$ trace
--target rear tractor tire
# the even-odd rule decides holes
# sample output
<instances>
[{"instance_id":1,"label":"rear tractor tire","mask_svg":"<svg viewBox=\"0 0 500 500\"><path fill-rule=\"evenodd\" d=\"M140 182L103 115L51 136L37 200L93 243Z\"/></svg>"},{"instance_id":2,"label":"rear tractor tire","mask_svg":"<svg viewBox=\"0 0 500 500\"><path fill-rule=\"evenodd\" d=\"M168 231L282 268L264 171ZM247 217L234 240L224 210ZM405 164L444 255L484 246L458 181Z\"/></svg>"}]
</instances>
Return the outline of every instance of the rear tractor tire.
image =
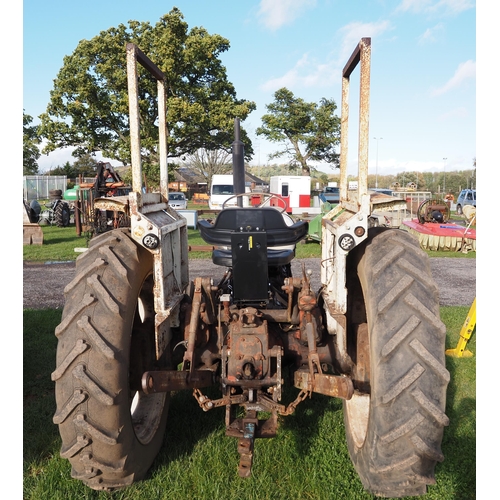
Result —
<instances>
[{"instance_id":1,"label":"rear tractor tire","mask_svg":"<svg viewBox=\"0 0 500 500\"><path fill-rule=\"evenodd\" d=\"M444 459L441 449L443 429L450 422L445 414L446 390L450 378L445 366L445 339L446 329L439 316L438 290L431 275L428 258L412 235L397 229L377 228L370 231L368 239L348 256L349 316L348 331L357 332L349 340L350 355L356 364L354 375L355 394L351 400L344 402L344 417L349 454L365 488L376 496L389 497L425 495L428 484L435 484L434 467Z\"/></svg>"},{"instance_id":2,"label":"rear tractor tire","mask_svg":"<svg viewBox=\"0 0 500 500\"><path fill-rule=\"evenodd\" d=\"M67 227L70 223L70 219L71 215L69 205L65 202L61 202L57 204L57 205L54 211L54 217L57 227Z\"/></svg>"},{"instance_id":3,"label":"rear tractor tire","mask_svg":"<svg viewBox=\"0 0 500 500\"><path fill-rule=\"evenodd\" d=\"M77 259L76 277L65 289L65 303L61 322L54 332L58 338L56 368L52 375L54 381L57 409L53 419L58 426L62 441L61 456L68 459L72 466L72 477L79 479L92 489L109 491L127 486L144 477L161 447L166 425L169 399L169 393L145 394L141 389L141 376L144 371L155 369L154 315L153 304L153 261L150 253L132 241L129 230L118 229L92 239L88 250Z\"/></svg>"}]
</instances>

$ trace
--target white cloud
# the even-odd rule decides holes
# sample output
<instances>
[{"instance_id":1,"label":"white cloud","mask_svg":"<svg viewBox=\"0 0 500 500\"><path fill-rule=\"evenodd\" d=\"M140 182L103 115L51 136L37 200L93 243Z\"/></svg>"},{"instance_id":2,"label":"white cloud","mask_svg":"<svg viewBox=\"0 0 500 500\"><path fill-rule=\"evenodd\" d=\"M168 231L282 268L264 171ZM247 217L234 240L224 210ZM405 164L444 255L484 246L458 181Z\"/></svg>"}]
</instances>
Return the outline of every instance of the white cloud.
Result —
<instances>
[{"instance_id":1,"label":"white cloud","mask_svg":"<svg viewBox=\"0 0 500 500\"><path fill-rule=\"evenodd\" d=\"M432 43L435 42L439 33L443 31L443 24L440 23L431 28L428 28L423 34L418 37L418 44L420 45L424 45L428 43Z\"/></svg>"},{"instance_id":2,"label":"white cloud","mask_svg":"<svg viewBox=\"0 0 500 500\"><path fill-rule=\"evenodd\" d=\"M463 107L457 107L444 114L440 115L438 118L439 121L445 121L454 120L458 118L460 119L467 118L469 115L467 108Z\"/></svg>"},{"instance_id":3,"label":"white cloud","mask_svg":"<svg viewBox=\"0 0 500 500\"><path fill-rule=\"evenodd\" d=\"M63 167L68 161L71 166L78 159L71 155L75 148L71 147L57 149L48 154L42 154L37 161L38 167L40 173L48 173L54 168L59 167ZM100 152L97 152L93 158L97 161L109 161L114 166L120 166L123 164L116 160L104 158ZM44 140L39 147L40 152L45 144Z\"/></svg>"},{"instance_id":4,"label":"white cloud","mask_svg":"<svg viewBox=\"0 0 500 500\"><path fill-rule=\"evenodd\" d=\"M417 13L430 13L443 12L446 14L456 14L475 7L475 0L403 0L398 7L397 10L402 11L409 11Z\"/></svg>"},{"instance_id":5,"label":"white cloud","mask_svg":"<svg viewBox=\"0 0 500 500\"><path fill-rule=\"evenodd\" d=\"M378 36L392 28L389 21L383 21L376 23L365 23L357 22L348 24L339 30L341 38L340 49L339 53L334 56L331 55L322 62L314 59L307 53L302 56L291 69L281 76L269 80L262 85L261 89L265 91L273 91L283 87L290 88L319 86L326 87L331 87L333 82L340 78L341 69L352 53L361 38Z\"/></svg>"},{"instance_id":6,"label":"white cloud","mask_svg":"<svg viewBox=\"0 0 500 500\"><path fill-rule=\"evenodd\" d=\"M353 22L340 29L339 32L342 38L341 49L338 60L342 66L346 62L359 42L361 38L366 37L374 38L392 29L391 23L388 21L380 21L371 23Z\"/></svg>"},{"instance_id":7,"label":"white cloud","mask_svg":"<svg viewBox=\"0 0 500 500\"><path fill-rule=\"evenodd\" d=\"M273 31L277 30L284 25L289 24L302 14L306 10L316 6L316 0L261 0L260 4L260 8L258 12L258 16L264 26Z\"/></svg>"},{"instance_id":8,"label":"white cloud","mask_svg":"<svg viewBox=\"0 0 500 500\"><path fill-rule=\"evenodd\" d=\"M333 62L320 63L310 58L308 54L304 54L296 63L294 67L281 76L269 80L262 85L261 89L265 91L274 91L283 87L291 88L319 86L331 86L333 79L338 77L338 69Z\"/></svg>"},{"instance_id":9,"label":"white cloud","mask_svg":"<svg viewBox=\"0 0 500 500\"><path fill-rule=\"evenodd\" d=\"M451 90L460 86L465 81L469 79L474 79L476 74L476 65L475 61L469 60L459 65L453 76L442 86L432 91L432 95L436 96L444 94Z\"/></svg>"}]
</instances>

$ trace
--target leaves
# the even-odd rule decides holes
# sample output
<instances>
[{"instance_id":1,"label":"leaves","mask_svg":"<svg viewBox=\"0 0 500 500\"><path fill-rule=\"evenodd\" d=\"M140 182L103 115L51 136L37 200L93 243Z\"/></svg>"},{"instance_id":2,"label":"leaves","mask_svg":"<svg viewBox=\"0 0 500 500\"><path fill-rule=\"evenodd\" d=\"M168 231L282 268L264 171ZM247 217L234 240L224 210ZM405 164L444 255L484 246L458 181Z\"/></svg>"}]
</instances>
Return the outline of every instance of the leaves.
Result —
<instances>
[{"instance_id":1,"label":"leaves","mask_svg":"<svg viewBox=\"0 0 500 500\"><path fill-rule=\"evenodd\" d=\"M38 127L30 125L33 120L32 116L26 114L23 109L23 175L36 175L38 172L38 166L37 161L40 156L40 152L38 146L41 142L38 133Z\"/></svg>"},{"instance_id":2,"label":"leaves","mask_svg":"<svg viewBox=\"0 0 500 500\"><path fill-rule=\"evenodd\" d=\"M41 115L40 133L49 140L44 153L70 146L75 147L74 156L80 156L99 151L106 157L128 163L130 159L126 62L126 43L134 43L164 72L167 97L168 156L175 158L202 148L231 150L234 117L244 120L255 107L255 102L237 99L234 87L227 79L226 70L218 56L229 49L229 41L219 35L210 35L204 28L196 27L190 30L179 9L174 8L153 26L146 22L130 21L102 32L90 40L82 40L71 55L65 57L61 68L54 82L46 112ZM158 163L158 125L157 84L154 78L139 65L138 70L141 144L144 161L149 164ZM248 159L253 153L247 134L243 134L246 140L245 149Z\"/></svg>"},{"instance_id":3,"label":"leaves","mask_svg":"<svg viewBox=\"0 0 500 500\"><path fill-rule=\"evenodd\" d=\"M291 91L286 88L282 88L274 93L274 101L266 106L269 113L262 117L263 125L256 130L257 135L265 136L271 142L281 143L282 149L270 155L270 159L288 156L292 163L299 163L302 167L303 175L310 175L309 161L318 161L330 163L333 168L338 167L339 161L339 156L336 149L340 142L340 118L334 114L337 107L334 101L323 98L319 104L306 102L302 99L295 97Z\"/></svg>"}]
</instances>

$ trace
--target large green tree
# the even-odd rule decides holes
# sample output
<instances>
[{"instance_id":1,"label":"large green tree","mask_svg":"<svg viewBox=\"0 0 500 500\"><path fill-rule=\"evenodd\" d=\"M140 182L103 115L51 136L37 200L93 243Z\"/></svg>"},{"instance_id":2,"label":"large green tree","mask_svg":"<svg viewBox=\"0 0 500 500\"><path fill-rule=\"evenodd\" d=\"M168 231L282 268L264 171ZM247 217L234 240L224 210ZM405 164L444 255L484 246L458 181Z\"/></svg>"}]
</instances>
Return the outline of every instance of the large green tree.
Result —
<instances>
[{"instance_id":1,"label":"large green tree","mask_svg":"<svg viewBox=\"0 0 500 500\"><path fill-rule=\"evenodd\" d=\"M75 148L74 157L99 151L106 157L116 159L126 164L130 161L126 59L126 43L135 43L160 69L166 77L168 142L169 157L176 157L193 152L200 148L230 150L234 134L233 127L236 116L243 121L255 107L255 103L237 98L234 86L228 81L225 68L221 62L220 55L229 49L229 41L218 34L211 35L202 27L189 28L178 8L174 8L153 26L148 22L129 21L128 26L122 25L101 32L93 39L80 41L74 52L66 57L54 83L46 113L41 115L40 133L49 141L44 152L71 146ZM158 118L156 81L139 65L139 96L142 154L146 164L158 163ZM246 132L242 128L241 135L247 155L250 159L253 152Z\"/></svg>"},{"instance_id":2,"label":"large green tree","mask_svg":"<svg viewBox=\"0 0 500 500\"><path fill-rule=\"evenodd\" d=\"M339 154L335 151L340 142L340 118L334 114L337 107L334 100L322 98L319 104L312 102L306 102L302 99L294 96L292 92L286 88L281 88L274 93L274 102L266 106L268 113L262 117L263 125L256 130L257 135L263 136L270 141L282 144L282 149L270 155L268 159L273 159L287 156L292 164L300 164L303 175L310 175L310 161L326 162L333 168L339 167Z\"/></svg>"},{"instance_id":3,"label":"large green tree","mask_svg":"<svg viewBox=\"0 0 500 500\"><path fill-rule=\"evenodd\" d=\"M41 154L38 146L41 142L38 133L38 127L31 124L33 120L32 116L26 114L23 109L23 175L34 175L38 174L38 169L39 169L37 161Z\"/></svg>"}]
</instances>

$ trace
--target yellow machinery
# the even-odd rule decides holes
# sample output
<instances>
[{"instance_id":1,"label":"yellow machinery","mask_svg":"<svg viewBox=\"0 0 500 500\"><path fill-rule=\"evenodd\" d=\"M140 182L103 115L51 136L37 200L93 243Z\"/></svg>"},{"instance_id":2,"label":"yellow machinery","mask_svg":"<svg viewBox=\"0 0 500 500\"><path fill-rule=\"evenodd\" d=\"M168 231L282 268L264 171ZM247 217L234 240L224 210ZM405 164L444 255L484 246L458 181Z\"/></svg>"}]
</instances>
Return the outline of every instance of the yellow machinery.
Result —
<instances>
[{"instance_id":1,"label":"yellow machinery","mask_svg":"<svg viewBox=\"0 0 500 500\"><path fill-rule=\"evenodd\" d=\"M475 298L460 332L460 337L458 342L456 348L446 350L444 354L455 357L472 357L473 353L466 349L466 345L472 334L475 328L476 324L476 298Z\"/></svg>"}]
</instances>

